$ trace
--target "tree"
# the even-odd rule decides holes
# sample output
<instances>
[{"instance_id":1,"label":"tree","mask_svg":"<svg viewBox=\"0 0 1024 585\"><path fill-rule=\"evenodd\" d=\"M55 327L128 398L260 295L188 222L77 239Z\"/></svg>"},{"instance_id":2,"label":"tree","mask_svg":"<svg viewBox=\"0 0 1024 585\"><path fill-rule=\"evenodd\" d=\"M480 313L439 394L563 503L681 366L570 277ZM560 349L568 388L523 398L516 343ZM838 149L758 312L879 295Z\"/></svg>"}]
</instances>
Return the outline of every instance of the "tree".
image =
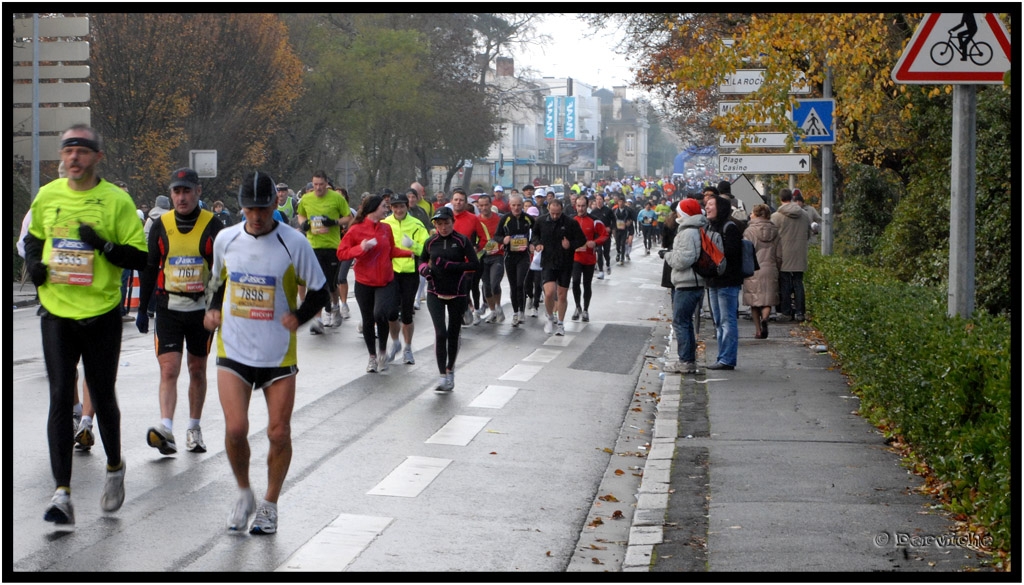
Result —
<instances>
[{"instance_id":1,"label":"tree","mask_svg":"<svg viewBox=\"0 0 1024 585\"><path fill-rule=\"evenodd\" d=\"M293 106L302 68L287 42L284 28L277 16L266 14L97 13L92 15L91 49L94 77L93 123L107 141L106 172L113 178L126 180L139 203L166 192L171 170L188 164L189 149L216 149L218 157L217 178L204 180L204 195L218 199L218 193L232 192L241 173L266 162L268 140L278 129L281 118Z\"/></svg>"}]
</instances>

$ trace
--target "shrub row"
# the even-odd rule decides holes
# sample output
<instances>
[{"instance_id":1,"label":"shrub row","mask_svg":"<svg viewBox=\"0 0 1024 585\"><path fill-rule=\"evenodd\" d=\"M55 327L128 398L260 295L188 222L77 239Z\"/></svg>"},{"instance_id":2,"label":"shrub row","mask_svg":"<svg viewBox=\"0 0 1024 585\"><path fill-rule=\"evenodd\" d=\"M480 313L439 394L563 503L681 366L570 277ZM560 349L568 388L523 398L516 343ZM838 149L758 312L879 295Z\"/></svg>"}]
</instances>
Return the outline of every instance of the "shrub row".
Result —
<instances>
[{"instance_id":1,"label":"shrub row","mask_svg":"<svg viewBox=\"0 0 1024 585\"><path fill-rule=\"evenodd\" d=\"M944 484L950 512L967 514L973 522L987 529L997 550L1012 550L1011 488L1011 321L979 311L969 320L948 317L945 290L905 284L880 270L840 256L823 257L813 250L806 279L808 306L817 328L825 335L862 401L861 412L875 424L884 425L903 438Z\"/></svg>"}]
</instances>

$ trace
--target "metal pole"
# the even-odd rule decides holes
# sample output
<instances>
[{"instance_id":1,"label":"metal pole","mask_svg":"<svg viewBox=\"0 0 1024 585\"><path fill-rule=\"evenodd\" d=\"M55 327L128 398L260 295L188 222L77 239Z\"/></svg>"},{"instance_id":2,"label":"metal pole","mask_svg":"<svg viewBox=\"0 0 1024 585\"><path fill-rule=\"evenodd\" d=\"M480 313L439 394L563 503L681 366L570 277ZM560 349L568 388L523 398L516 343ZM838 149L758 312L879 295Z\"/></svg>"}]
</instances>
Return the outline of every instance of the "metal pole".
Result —
<instances>
[{"instance_id":1,"label":"metal pole","mask_svg":"<svg viewBox=\"0 0 1024 585\"><path fill-rule=\"evenodd\" d=\"M821 254L827 256L832 254L833 240L833 191L834 187L832 145L824 145L822 149L821 206L822 225L820 226L821 236ZM823 88L823 97L832 98L832 73L830 67L826 67L826 73Z\"/></svg>"},{"instance_id":2,"label":"metal pole","mask_svg":"<svg viewBox=\"0 0 1024 585\"><path fill-rule=\"evenodd\" d=\"M34 198L40 187L39 152L40 148L39 97L39 62L40 58L39 16L33 13L33 36L32 40L33 50L33 57L32 120L32 152L31 175L31 197Z\"/></svg>"},{"instance_id":3,"label":"metal pole","mask_svg":"<svg viewBox=\"0 0 1024 585\"><path fill-rule=\"evenodd\" d=\"M954 85L952 121L951 192L950 215L948 315L953 316L958 315L966 319L972 316L974 308L975 278L975 219L976 109L977 99L975 85Z\"/></svg>"}]
</instances>

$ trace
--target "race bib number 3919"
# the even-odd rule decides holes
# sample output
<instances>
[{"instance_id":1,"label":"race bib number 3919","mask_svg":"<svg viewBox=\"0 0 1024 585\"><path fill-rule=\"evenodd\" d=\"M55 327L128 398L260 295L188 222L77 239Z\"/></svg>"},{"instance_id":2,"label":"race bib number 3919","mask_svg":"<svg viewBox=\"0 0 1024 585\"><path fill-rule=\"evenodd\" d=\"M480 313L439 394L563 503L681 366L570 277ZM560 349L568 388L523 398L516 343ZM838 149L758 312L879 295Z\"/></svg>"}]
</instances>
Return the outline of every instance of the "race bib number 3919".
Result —
<instances>
[{"instance_id":1,"label":"race bib number 3919","mask_svg":"<svg viewBox=\"0 0 1024 585\"><path fill-rule=\"evenodd\" d=\"M274 320L274 296L276 289L276 278L272 276L257 275L245 273L230 273L229 278L231 285L230 311L233 316L256 320Z\"/></svg>"}]
</instances>

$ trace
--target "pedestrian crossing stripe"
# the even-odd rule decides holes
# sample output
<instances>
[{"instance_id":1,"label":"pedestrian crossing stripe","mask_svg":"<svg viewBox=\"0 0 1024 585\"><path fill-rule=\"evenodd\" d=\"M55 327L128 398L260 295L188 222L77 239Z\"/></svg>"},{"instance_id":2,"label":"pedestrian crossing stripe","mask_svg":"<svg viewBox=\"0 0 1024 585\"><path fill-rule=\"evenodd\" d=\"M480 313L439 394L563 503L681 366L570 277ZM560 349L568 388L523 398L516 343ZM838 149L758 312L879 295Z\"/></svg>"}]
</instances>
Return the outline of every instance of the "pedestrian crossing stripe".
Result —
<instances>
[{"instance_id":1,"label":"pedestrian crossing stripe","mask_svg":"<svg viewBox=\"0 0 1024 585\"><path fill-rule=\"evenodd\" d=\"M823 127L820 117L817 113L816 109L812 107L804 123L801 128L806 136L828 136L829 132Z\"/></svg>"}]
</instances>

